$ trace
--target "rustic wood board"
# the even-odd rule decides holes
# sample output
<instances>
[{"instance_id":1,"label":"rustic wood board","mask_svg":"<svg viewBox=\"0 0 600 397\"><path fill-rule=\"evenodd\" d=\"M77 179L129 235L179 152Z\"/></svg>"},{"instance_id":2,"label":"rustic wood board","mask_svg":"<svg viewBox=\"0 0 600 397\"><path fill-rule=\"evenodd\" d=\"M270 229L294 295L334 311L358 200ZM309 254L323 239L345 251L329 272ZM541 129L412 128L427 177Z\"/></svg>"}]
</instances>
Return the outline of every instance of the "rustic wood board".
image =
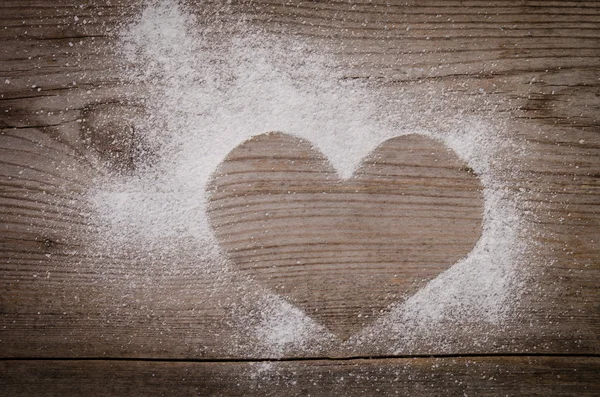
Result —
<instances>
[{"instance_id":1,"label":"rustic wood board","mask_svg":"<svg viewBox=\"0 0 600 397\"><path fill-rule=\"evenodd\" d=\"M424 344L405 354L557 354L554 358L478 358L483 372L465 370L468 358L332 362L320 363L299 361L281 364L291 373L303 374L289 393L303 394L346 389L348 383L335 383L333 376L360 368L370 374L380 373L388 394L406 387L415 393L436 394L439 386L455 382L454 375L463 377L467 386L454 384L455 390L492 395L495 385L508 394L523 393L536 384L540 395L563 395L599 391L597 356L600 352L600 295L597 290L600 271L600 6L595 2L509 1L347 2L234 2L223 18L243 17L270 32L296 35L328 50L344 67L345 78L379 81L382 91L454 92L471 101L447 105L461 111L481 112L483 106L512 119L511 133L524 145L526 172L511 181L515 189L527 191L523 206L530 209L529 220L535 224L539 251L529 264L537 278L535 287L525 293L518 314L500 329L474 327L456 331L443 352ZM133 167L126 129L115 131L122 142L114 147L112 137L82 132L82 119L93 119L95 111L121 114L123 120L136 111L135 98L143 88L123 85L110 70L115 63L114 29L137 15L141 1L44 1L4 0L0 6L0 358L65 358L80 357L189 359L204 358L250 359L268 358L269 354L231 352L224 336L237 332L230 320L232 300L222 292L225 280L198 274L192 261L180 264L174 272L160 271L174 259L170 257L150 268L131 257L101 258L90 253L86 238L88 205L85 194L93 177ZM131 392L147 391L138 373L160 372L158 389L175 381L187 369L201 378L215 375L215 382L197 386L207 393L224 386L221 395L264 394L253 386L269 387L278 381L245 379L236 387L232 380L239 368L261 364L52 361L8 361L3 361L0 377L7 380L9 395L30 395L47 385L47 379L63 376L54 391L93 391L126 368L133 368L131 376L120 377L112 394L124 394L135 377ZM414 370L421 382L410 383L394 374L398 367ZM333 345L311 357L345 356L351 353ZM379 355L381 345L352 350L351 355L369 357ZM431 381L431 366L439 361L446 372L439 384ZM81 389L69 382L73 373L85 374ZM331 383L313 385L311 380L328 378ZM290 356L305 358L306 352L290 352ZM588 358L563 357L574 354L595 356ZM28 385L28 376L35 374L36 381ZM491 371L494 379L480 379ZM584 375L571 376L571 368ZM205 7L220 7L219 1Z\"/></svg>"},{"instance_id":2,"label":"rustic wood board","mask_svg":"<svg viewBox=\"0 0 600 397\"><path fill-rule=\"evenodd\" d=\"M5 361L0 364L0 370L5 375L0 389L3 395L18 396L35 395L41 391L48 396L80 395L85 394L111 396L150 394L154 395L251 396L295 396L340 394L346 396L375 395L379 396L450 395L479 396L517 395L538 396L596 396L598 384L596 379L600 364L597 358L574 357L568 358L546 357L458 357L454 358L425 358L379 359L335 361L320 360L305 362L175 362L137 361Z\"/></svg>"}]
</instances>

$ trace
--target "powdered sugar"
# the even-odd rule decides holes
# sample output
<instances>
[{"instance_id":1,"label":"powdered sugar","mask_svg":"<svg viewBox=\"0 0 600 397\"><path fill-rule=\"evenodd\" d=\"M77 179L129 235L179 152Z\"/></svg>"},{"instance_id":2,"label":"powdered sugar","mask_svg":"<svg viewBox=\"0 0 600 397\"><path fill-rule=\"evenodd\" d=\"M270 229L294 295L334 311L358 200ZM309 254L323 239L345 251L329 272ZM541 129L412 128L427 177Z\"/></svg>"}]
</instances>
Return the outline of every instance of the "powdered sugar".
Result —
<instances>
[{"instance_id":1,"label":"powdered sugar","mask_svg":"<svg viewBox=\"0 0 600 397\"><path fill-rule=\"evenodd\" d=\"M215 240L205 216L206 197L205 188L212 173L230 150L251 136L270 131L281 131L307 139L326 155L341 177L349 178L362 158L387 138L416 132L442 141L471 166L484 184L485 210L483 235L474 250L465 258L346 343L345 349L382 349L390 353L413 351L422 343L441 344L439 324L469 322L500 324L515 310L525 273L519 264L528 247L524 224L514 193L506 188L504 169L516 159L518 145L509 138L507 123L493 114L487 118L454 111L457 98L419 87L395 90L342 79L343 71L323 52L298 39L271 36L239 23L226 26L193 16L175 1L149 2L138 19L124 30L122 37L123 63L122 78L142 87L145 115L133 121L154 152L154 163L139 167L133 176L101 180L91 192L98 220L104 225L102 239L112 252L142 244L149 251L192 253L201 271L218 272L235 279ZM237 293L255 294L256 299L231 313L242 335L249 335L255 355L282 356L293 350L312 353L334 342L332 335L286 301L265 291L250 280L242 280ZM219 34L219 29L230 29L229 35Z\"/></svg>"}]
</instances>

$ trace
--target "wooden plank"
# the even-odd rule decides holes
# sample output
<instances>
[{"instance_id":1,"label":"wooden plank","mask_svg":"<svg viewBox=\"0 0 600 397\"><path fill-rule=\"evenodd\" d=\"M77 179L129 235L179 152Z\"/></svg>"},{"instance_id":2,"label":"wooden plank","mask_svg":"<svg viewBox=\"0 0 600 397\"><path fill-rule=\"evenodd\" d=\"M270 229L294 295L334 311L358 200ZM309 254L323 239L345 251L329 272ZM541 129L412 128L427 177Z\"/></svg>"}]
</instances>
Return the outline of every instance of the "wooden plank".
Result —
<instances>
[{"instance_id":1,"label":"wooden plank","mask_svg":"<svg viewBox=\"0 0 600 397\"><path fill-rule=\"evenodd\" d=\"M281 396L330 395L334 393L345 396L377 395L382 396L427 396L450 395L473 396L525 395L530 396L596 396L600 390L597 374L600 369L599 358L572 357L459 357L455 358L421 358L365 360L359 359L339 361L329 360L278 362L186 362L94 361L0 361L0 391L3 395L24 396L102 395L107 396L140 395Z\"/></svg>"},{"instance_id":2,"label":"wooden plank","mask_svg":"<svg viewBox=\"0 0 600 397\"><path fill-rule=\"evenodd\" d=\"M127 119L139 110L144 87L133 87L117 80L110 68L117 63L114 30L137 15L139 2L56 2L9 0L0 3L0 172L0 222L0 349L2 357L139 357L186 358L211 357L270 357L278 354L247 348L255 342L235 320L240 311L252 311L252 290L232 297L223 286L243 291L244 282L198 272L194 261L198 259L192 243L176 256L169 252L151 264L126 251L109 258L94 255L94 226L87 215L91 210L85 194L93 178L113 172L132 172L136 163ZM529 173L515 176L508 183L515 191L521 190L539 249L528 264L535 280L521 298L520 307L508 324L498 326L468 322L443 335L444 353L600 353L600 318L597 282L600 271L600 157L598 75L600 68L600 7L594 2L428 2L424 4L401 2L281 2L257 1L234 3L224 20L243 16L269 32L296 35L333 55L343 66L344 78L379 81L382 94L392 97L404 89L424 96L441 92L460 94L466 101L447 101L448 112L483 113L491 108L515 121L510 130L527 153L521 166ZM378 343L356 346L327 345L324 351L287 351L287 356L373 355L388 352L385 339ZM402 354L439 354L440 347L425 338ZM357 319L346 331L362 327L362 320ZM100 124L108 113L115 117L109 124ZM99 133L110 124L111 134Z\"/></svg>"}]
</instances>

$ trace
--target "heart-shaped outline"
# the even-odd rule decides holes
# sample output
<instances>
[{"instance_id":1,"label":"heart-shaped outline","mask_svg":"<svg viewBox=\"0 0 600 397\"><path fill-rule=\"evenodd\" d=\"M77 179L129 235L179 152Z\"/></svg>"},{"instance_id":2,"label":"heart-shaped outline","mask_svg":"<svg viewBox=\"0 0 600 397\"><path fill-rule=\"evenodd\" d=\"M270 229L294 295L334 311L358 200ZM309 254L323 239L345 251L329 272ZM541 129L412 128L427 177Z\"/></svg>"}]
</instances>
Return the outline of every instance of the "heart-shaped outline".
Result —
<instances>
[{"instance_id":1,"label":"heart-shaped outline","mask_svg":"<svg viewBox=\"0 0 600 397\"><path fill-rule=\"evenodd\" d=\"M411 197L419 197L414 189L421 190L421 203L405 202L404 207L420 211L420 217L413 217L413 228L421 226L415 221L440 225L447 228L452 221L459 230L468 232L477 229L476 237L461 238L458 234L449 237L444 234L431 238L436 244L425 245L428 250L418 252L431 255L435 247L440 245L440 239L448 238L461 248L448 260L442 260L443 265L430 266L433 273L419 270L420 278L431 280L463 258L472 250L480 236L483 219L483 188L479 180L465 163L452 151L439 142L420 135L405 135L389 139L381 144L362 160L361 165L348 180L341 180L326 158L308 141L281 133L268 133L252 137L233 149L215 171L208 186L209 200L207 214L215 235L235 266L243 265L241 270L251 275L255 280L303 309L308 316L316 320L344 339L355 333L388 307L401 301L400 297L390 293L390 286L394 287L394 282L381 282L391 276L390 269L382 265L382 252L390 248L378 249L376 254L377 272L370 275L371 279L377 278L369 289L372 299L375 294L373 285L386 285L385 292L377 297L379 304L368 307L366 311L355 303L364 303L364 299L353 299L349 292L355 292L353 281L336 267L336 277L326 276L327 285L323 285L322 277L313 277L312 272L304 272L303 287L296 288L294 283L283 281L283 289L275 282L278 266L292 268L293 252L287 252L287 256L274 260L283 264L264 266L265 262L273 262L272 256L281 255L281 246L291 246L290 240L299 238L286 232L282 234L281 224L277 225L280 231L269 236L262 236L277 223L278 202L260 202L261 195L265 197L278 194L279 201L298 204L298 193L307 194L315 201L315 194L349 195L348 188L353 180L365 183L359 177L369 175L369 182L365 193L356 191L355 197L366 194L371 198L389 194L390 186L396 184L398 178L403 177L404 188L410 187ZM370 207L377 207L370 217L377 217L376 213L384 203L367 203L366 207L359 201L359 208L351 208L350 225L344 224L340 227L346 238L350 238L353 227L364 227L364 222L370 222L370 218L357 222L360 212L368 212ZM440 217L432 216L440 206L446 209L440 212L448 216L449 208L460 202L464 210L461 217ZM318 211L313 204L294 209L297 223L311 218L310 211ZM308 252L313 245L323 249L323 244L309 239L299 243L303 250L296 252ZM362 246L358 251L360 265L370 262L366 260L371 252ZM394 228L396 235L402 232L387 219L392 216L387 213L377 221ZM421 281L413 284L411 289L404 288L405 297L416 292L425 284ZM331 295L335 295L336 287L343 292L344 300L334 305L331 301ZM357 307L352 310L346 310L341 316L325 312L332 307L338 311L352 304ZM315 183L324 183L328 188L305 192L311 181ZM232 238L237 234L252 234L253 244ZM265 179L252 180L252 173L278 177L273 180ZM252 205L253 210L245 210L250 204L244 202L249 195L260 199ZM263 243L270 240L276 239L289 238L284 245ZM314 236L319 233L312 222L304 224L305 230L311 229ZM473 201L477 201L475 222L468 217L464 217L465 213L473 215ZM452 196L436 198L436 191L454 192ZM309 297L314 298L315 294L325 294L323 300L299 299ZM344 208L338 210L343 213L333 216L334 220L345 219ZM329 246L344 243L334 239L323 243ZM249 224L255 228L232 231L244 224ZM271 141L272 147L265 152L259 147ZM391 193L397 202L406 192ZM405 270L409 260L404 260L402 269L394 268L396 273ZM285 183L293 180L290 176L300 176L299 183ZM302 180L303 175L317 176L316 180ZM239 260L258 255L262 260ZM402 170L401 174L390 174L390 169ZM404 141L406 147L399 150L398 141ZM409 247L415 246L408 232ZM361 266L354 266L351 273L357 273ZM357 285L364 281L362 277L354 281ZM266 208L273 208L270 219ZM438 250L434 253L439 256L445 253ZM326 304L310 304L311 300ZM427 211L420 207L424 206L430 205ZM386 245L394 245L393 238ZM241 213L235 209L245 208ZM400 260L396 254L395 264ZM365 250L368 256L361 256ZM288 213L284 217L295 216ZM449 185L448 180L455 180ZM388 154L379 155L383 151ZM415 180L420 181L413 186Z\"/></svg>"}]
</instances>

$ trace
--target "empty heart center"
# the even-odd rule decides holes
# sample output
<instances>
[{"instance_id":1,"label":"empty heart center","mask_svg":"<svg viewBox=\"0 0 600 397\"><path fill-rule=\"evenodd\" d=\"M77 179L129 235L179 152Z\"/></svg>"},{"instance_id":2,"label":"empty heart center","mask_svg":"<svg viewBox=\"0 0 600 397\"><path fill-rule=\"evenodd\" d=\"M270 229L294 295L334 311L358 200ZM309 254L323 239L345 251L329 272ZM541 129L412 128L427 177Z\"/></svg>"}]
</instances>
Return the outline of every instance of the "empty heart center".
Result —
<instances>
[{"instance_id":1,"label":"empty heart center","mask_svg":"<svg viewBox=\"0 0 600 397\"><path fill-rule=\"evenodd\" d=\"M440 142L418 135L396 137L381 144L364 160L350 179L342 181L323 155L307 141L281 133L270 133L254 137L232 150L215 172L209 187L208 215L215 234L234 267L287 299L344 340L383 312L392 304L406 298L470 252L480 236L483 213L482 187L478 178L466 164Z\"/></svg>"}]
</instances>

